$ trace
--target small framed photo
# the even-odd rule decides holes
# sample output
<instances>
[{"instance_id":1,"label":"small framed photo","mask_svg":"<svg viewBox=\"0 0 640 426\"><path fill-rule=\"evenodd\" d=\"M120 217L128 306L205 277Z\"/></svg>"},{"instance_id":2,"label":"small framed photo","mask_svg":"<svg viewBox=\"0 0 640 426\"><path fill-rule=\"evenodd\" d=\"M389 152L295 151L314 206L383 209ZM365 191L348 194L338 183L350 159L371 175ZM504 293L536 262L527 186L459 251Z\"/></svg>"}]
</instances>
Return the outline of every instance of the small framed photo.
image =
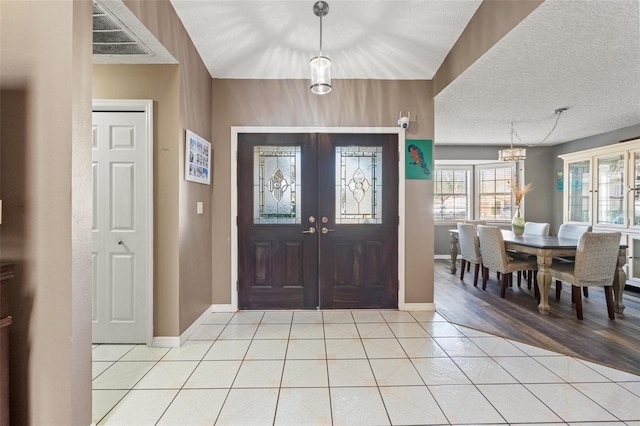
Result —
<instances>
[{"instance_id":1,"label":"small framed photo","mask_svg":"<svg viewBox=\"0 0 640 426\"><path fill-rule=\"evenodd\" d=\"M211 149L211 144L201 137L189 130L186 130L185 147L185 180L205 184L210 184L210 174L211 158L212 154Z\"/></svg>"}]
</instances>

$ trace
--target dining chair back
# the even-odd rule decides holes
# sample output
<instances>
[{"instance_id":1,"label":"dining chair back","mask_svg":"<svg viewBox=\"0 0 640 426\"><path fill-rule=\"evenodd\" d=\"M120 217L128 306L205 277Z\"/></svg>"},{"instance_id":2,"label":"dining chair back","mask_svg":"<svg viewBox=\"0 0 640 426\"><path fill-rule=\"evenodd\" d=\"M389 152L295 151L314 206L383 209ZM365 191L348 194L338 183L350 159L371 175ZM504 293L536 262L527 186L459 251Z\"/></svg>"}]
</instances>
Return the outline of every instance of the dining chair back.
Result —
<instances>
[{"instance_id":1,"label":"dining chair back","mask_svg":"<svg viewBox=\"0 0 640 426\"><path fill-rule=\"evenodd\" d=\"M479 239L476 227L474 224L462 223L457 224L459 242L461 253L461 269L460 278L462 281L464 277L465 267L471 264L474 264L474 286L477 286L479 271L482 260L479 244Z\"/></svg>"},{"instance_id":2,"label":"dining chair back","mask_svg":"<svg viewBox=\"0 0 640 426\"><path fill-rule=\"evenodd\" d=\"M548 223L529 222L525 222L525 225L523 234L530 235L535 235L548 236L550 229L550 224Z\"/></svg>"},{"instance_id":3,"label":"dining chair back","mask_svg":"<svg viewBox=\"0 0 640 426\"><path fill-rule=\"evenodd\" d=\"M493 269L502 274L501 291L501 297L505 297L507 284L512 280L512 272L519 271L534 270L536 267L536 261L532 259L519 259L508 256L500 228L496 226L492 226L478 225L477 227L483 264L483 289L485 289L488 276L488 269Z\"/></svg>"},{"instance_id":4,"label":"dining chair back","mask_svg":"<svg viewBox=\"0 0 640 426\"><path fill-rule=\"evenodd\" d=\"M592 225L584 225L567 223L563 223L560 227L558 231L558 238L578 239L586 232L592 232Z\"/></svg>"},{"instance_id":5,"label":"dining chair back","mask_svg":"<svg viewBox=\"0 0 640 426\"><path fill-rule=\"evenodd\" d=\"M572 284L572 292L576 306L576 312L578 319L583 319L581 294L580 287L596 286L604 288L609 318L614 319L612 288L618 260L621 237L621 232L597 232L584 232L579 240L574 263L558 261L553 261L550 270L551 276L562 281Z\"/></svg>"},{"instance_id":6,"label":"dining chair back","mask_svg":"<svg viewBox=\"0 0 640 426\"><path fill-rule=\"evenodd\" d=\"M474 220L466 219L465 218L464 223L468 224L479 225L485 225L487 224L486 220Z\"/></svg>"}]
</instances>

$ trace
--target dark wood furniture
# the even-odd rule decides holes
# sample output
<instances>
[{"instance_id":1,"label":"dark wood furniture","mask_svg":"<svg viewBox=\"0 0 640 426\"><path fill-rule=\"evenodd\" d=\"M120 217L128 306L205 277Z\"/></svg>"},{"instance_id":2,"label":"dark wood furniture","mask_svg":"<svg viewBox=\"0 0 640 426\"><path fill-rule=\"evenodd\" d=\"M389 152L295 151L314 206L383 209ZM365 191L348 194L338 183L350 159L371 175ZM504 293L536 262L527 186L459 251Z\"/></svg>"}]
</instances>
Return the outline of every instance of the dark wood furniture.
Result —
<instances>
[{"instance_id":1,"label":"dark wood furniture","mask_svg":"<svg viewBox=\"0 0 640 426\"><path fill-rule=\"evenodd\" d=\"M551 284L550 266L554 257L575 256L578 243L577 239L558 238L557 236L550 236L524 235L518 238L510 230L502 230L506 249L536 256L538 268L537 281L540 292L540 301L538 308L540 313L548 314L550 310L548 300L548 296ZM622 295L626 279L626 274L623 268L626 262L627 245L621 244L619 253L617 266L613 284L614 296L614 309L616 313L623 313L625 307L622 301ZM458 252L457 246L458 238L458 229L450 229L451 245L451 272L455 274L456 268L455 264Z\"/></svg>"},{"instance_id":2,"label":"dark wood furniture","mask_svg":"<svg viewBox=\"0 0 640 426\"><path fill-rule=\"evenodd\" d=\"M0 426L9 425L9 367L8 363L9 353L9 344L8 327L12 321L12 317L7 315L8 305L6 298L3 293L6 282L13 278L14 268L14 264L0 264Z\"/></svg>"}]
</instances>

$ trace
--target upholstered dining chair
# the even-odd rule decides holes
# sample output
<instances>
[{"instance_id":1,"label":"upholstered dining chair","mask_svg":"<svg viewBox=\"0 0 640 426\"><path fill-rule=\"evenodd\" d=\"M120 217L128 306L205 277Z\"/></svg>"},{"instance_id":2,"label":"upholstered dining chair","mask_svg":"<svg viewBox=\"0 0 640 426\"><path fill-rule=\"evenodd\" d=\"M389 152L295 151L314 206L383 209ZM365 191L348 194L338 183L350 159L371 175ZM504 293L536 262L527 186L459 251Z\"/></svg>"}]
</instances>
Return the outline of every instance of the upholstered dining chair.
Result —
<instances>
[{"instance_id":1,"label":"upholstered dining chair","mask_svg":"<svg viewBox=\"0 0 640 426\"><path fill-rule=\"evenodd\" d=\"M529 222L525 222L525 225L523 234L531 235L535 235L548 236L550 231L550 224L548 223Z\"/></svg>"},{"instance_id":2,"label":"upholstered dining chair","mask_svg":"<svg viewBox=\"0 0 640 426\"><path fill-rule=\"evenodd\" d=\"M458 237L461 253L461 266L460 279L463 280L466 265L475 264L474 273L474 286L477 286L479 271L482 261L479 244L479 240L476 227L474 224L462 223L457 223Z\"/></svg>"},{"instance_id":3,"label":"upholstered dining chair","mask_svg":"<svg viewBox=\"0 0 640 426\"><path fill-rule=\"evenodd\" d=\"M483 289L486 289L486 283L488 279L488 268L497 270L501 275L501 297L505 298L506 289L507 285L512 281L513 271L534 270L536 267L536 261L532 259L521 259L512 257L507 254L502 233L499 227L495 226L489 226L479 225L477 226L483 265ZM531 279L531 273L528 278Z\"/></svg>"},{"instance_id":4,"label":"upholstered dining chair","mask_svg":"<svg viewBox=\"0 0 640 426\"><path fill-rule=\"evenodd\" d=\"M558 238L578 239L586 232L592 232L592 226L590 225L573 224L569 223L563 223L560 227L557 234ZM556 295L556 300L560 300L562 288L562 280L556 280L555 285ZM575 262L575 256L569 257L564 256L554 259L558 261ZM584 297L588 297L588 287L583 287L582 289Z\"/></svg>"},{"instance_id":5,"label":"upholstered dining chair","mask_svg":"<svg viewBox=\"0 0 640 426\"><path fill-rule=\"evenodd\" d=\"M465 218L464 223L468 224L479 225L485 225L487 224L486 220L474 220L466 219Z\"/></svg>"},{"instance_id":6,"label":"upholstered dining chair","mask_svg":"<svg viewBox=\"0 0 640 426\"><path fill-rule=\"evenodd\" d=\"M583 316L582 301L580 287L595 286L604 287L608 315L610 319L615 319L614 312L612 289L618 259L621 236L621 232L585 232L579 239L574 263L559 261L553 261L550 270L551 276L562 281L572 284L572 292L575 302L577 319L582 320Z\"/></svg>"}]
</instances>

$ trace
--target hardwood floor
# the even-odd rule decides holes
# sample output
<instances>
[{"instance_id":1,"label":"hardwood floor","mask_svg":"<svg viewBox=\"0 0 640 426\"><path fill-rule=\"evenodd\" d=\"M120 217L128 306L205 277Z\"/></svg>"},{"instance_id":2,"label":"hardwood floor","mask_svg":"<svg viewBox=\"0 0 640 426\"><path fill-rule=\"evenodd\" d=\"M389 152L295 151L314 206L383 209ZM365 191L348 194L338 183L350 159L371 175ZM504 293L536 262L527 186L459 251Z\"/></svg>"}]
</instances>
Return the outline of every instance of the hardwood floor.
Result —
<instances>
[{"instance_id":1,"label":"hardwood floor","mask_svg":"<svg viewBox=\"0 0 640 426\"><path fill-rule=\"evenodd\" d=\"M604 291L594 287L589 287L589 299L583 298L584 321L578 320L571 302L571 285L564 285L560 301L555 300L555 283L551 288L549 300L551 311L549 315L543 315L538 312L537 303L532 290L527 289L525 279L519 289L514 275L514 288L509 288L504 299L500 299L500 287L495 271L491 271L486 291L473 286L473 269L465 274L463 282L459 278L460 268L456 275L450 274L450 260L435 260L435 303L437 312L451 322L601 364L612 366L625 371L640 375L640 294L626 291L623 296L623 302L626 307L623 314L616 314L615 320L608 320Z\"/></svg>"}]
</instances>

